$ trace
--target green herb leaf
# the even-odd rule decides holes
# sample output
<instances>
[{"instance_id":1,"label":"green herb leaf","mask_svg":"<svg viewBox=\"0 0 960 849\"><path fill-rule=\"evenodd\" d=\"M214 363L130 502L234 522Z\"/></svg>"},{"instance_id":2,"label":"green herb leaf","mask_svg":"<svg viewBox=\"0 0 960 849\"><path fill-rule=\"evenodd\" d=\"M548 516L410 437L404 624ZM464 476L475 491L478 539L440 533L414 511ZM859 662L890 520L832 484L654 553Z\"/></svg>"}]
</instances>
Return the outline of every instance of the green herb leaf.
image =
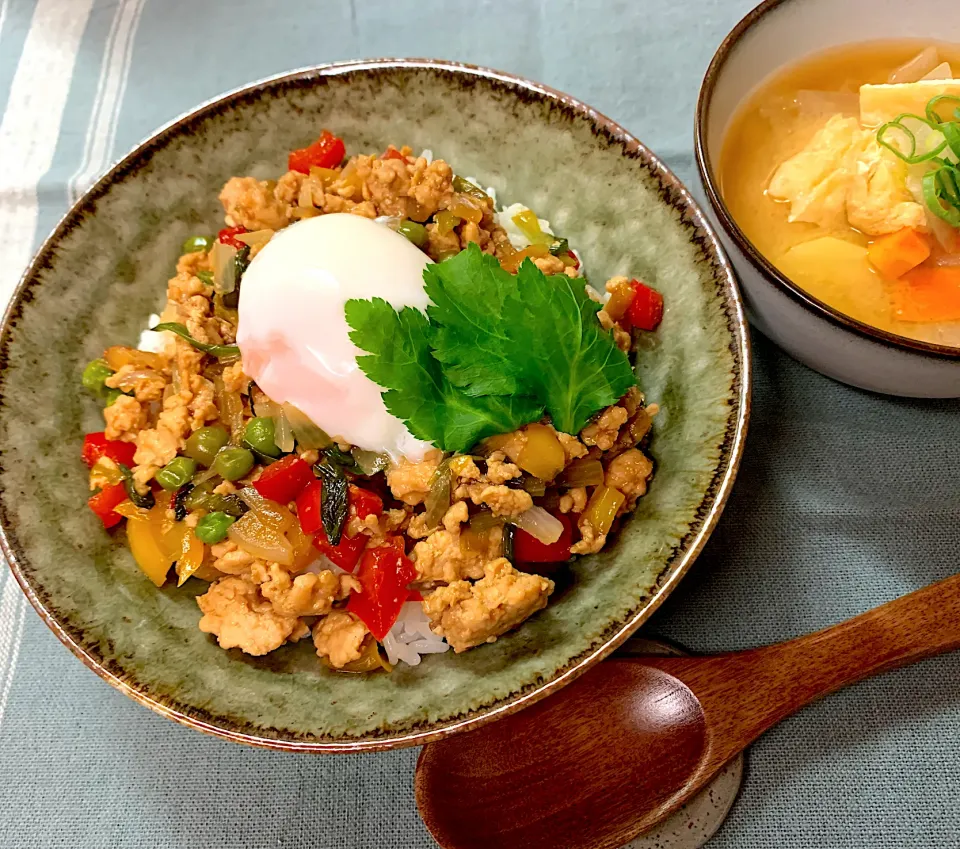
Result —
<instances>
[{"instance_id":1,"label":"green herb leaf","mask_svg":"<svg viewBox=\"0 0 960 849\"><path fill-rule=\"evenodd\" d=\"M225 359L240 356L240 350L236 345L214 345L201 342L192 337L185 325L173 322L163 322L150 329L154 331L170 331L184 339L197 349L220 359Z\"/></svg>"},{"instance_id":2,"label":"green herb leaf","mask_svg":"<svg viewBox=\"0 0 960 849\"><path fill-rule=\"evenodd\" d=\"M431 302L426 311L434 327L431 339L434 357L442 363L444 372L451 381L470 396L515 394L522 391L517 364L512 360L513 344L511 332L522 308L517 296L517 279L503 269L494 257L469 248L447 260L427 266L424 271L425 290Z\"/></svg>"},{"instance_id":3,"label":"green herb leaf","mask_svg":"<svg viewBox=\"0 0 960 849\"><path fill-rule=\"evenodd\" d=\"M130 501L139 508L144 509L151 509L155 504L155 499L153 493L148 489L146 494L139 493L136 488L132 472L129 467L121 463L117 463L118 467L123 477L124 488Z\"/></svg>"},{"instance_id":4,"label":"green herb leaf","mask_svg":"<svg viewBox=\"0 0 960 849\"><path fill-rule=\"evenodd\" d=\"M524 367L523 384L529 393L542 400L556 428L564 433L577 434L595 412L616 402L636 381L628 357L617 347L609 333L603 331L596 316L601 307L586 294L582 281L561 275L547 277L528 259L520 265L517 277L518 294L523 310L514 332L515 344L512 357Z\"/></svg>"},{"instance_id":5,"label":"green herb leaf","mask_svg":"<svg viewBox=\"0 0 960 849\"><path fill-rule=\"evenodd\" d=\"M334 546L339 545L343 527L348 514L348 484L343 468L324 457L314 465L314 471L322 479L321 502L321 521L328 540Z\"/></svg>"},{"instance_id":6,"label":"green herb leaf","mask_svg":"<svg viewBox=\"0 0 960 849\"><path fill-rule=\"evenodd\" d=\"M425 290L431 300L427 316L409 307L397 312L383 299L348 301L345 311L352 341L369 354L358 358L358 364L371 379L387 390L383 395L388 411L405 422L414 435L449 451L464 451L488 435L508 432L539 418L546 409L558 430L576 434L596 411L616 402L636 381L627 356L617 348L610 334L602 330L596 315L601 307L587 296L582 281L560 275L548 277L527 259L515 277L502 269L498 261L473 244L456 256L424 269Z\"/></svg>"},{"instance_id":7,"label":"green herb leaf","mask_svg":"<svg viewBox=\"0 0 960 849\"><path fill-rule=\"evenodd\" d=\"M486 436L508 432L542 416L543 406L533 399L524 395L471 397L453 384L431 352L431 327L427 317L417 310L407 307L398 312L384 299L349 300L345 308L346 319L351 328L350 339L369 355L358 357L358 364L370 379L386 389L382 396L388 411L405 422L412 434L450 451L464 451Z\"/></svg>"},{"instance_id":8,"label":"green herb leaf","mask_svg":"<svg viewBox=\"0 0 960 849\"><path fill-rule=\"evenodd\" d=\"M523 261L516 277L503 270L498 261L472 244L454 258L428 267L424 272L425 288L432 303L427 309L431 320L434 356L443 363L444 374L468 396L507 395L518 393L536 398L545 406L556 428L567 433L577 433L594 412L616 402L636 381L627 356L617 348L610 334L602 330L596 315L601 306L587 296L582 281L562 275L546 277L531 260Z\"/></svg>"}]
</instances>

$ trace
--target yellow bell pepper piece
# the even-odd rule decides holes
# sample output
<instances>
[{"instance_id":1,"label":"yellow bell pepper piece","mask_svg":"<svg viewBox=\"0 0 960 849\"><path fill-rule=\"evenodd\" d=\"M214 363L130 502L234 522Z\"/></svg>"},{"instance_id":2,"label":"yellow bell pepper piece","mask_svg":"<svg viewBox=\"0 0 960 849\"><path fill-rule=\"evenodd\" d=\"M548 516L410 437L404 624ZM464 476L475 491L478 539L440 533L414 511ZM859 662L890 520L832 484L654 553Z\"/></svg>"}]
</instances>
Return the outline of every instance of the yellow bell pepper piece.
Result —
<instances>
[{"instance_id":1,"label":"yellow bell pepper piece","mask_svg":"<svg viewBox=\"0 0 960 849\"><path fill-rule=\"evenodd\" d=\"M564 468L566 461L564 450L552 428L542 424L530 424L525 429L525 441L515 461L521 469L545 481L550 481Z\"/></svg>"},{"instance_id":2,"label":"yellow bell pepper piece","mask_svg":"<svg viewBox=\"0 0 960 849\"><path fill-rule=\"evenodd\" d=\"M620 507L625 502L625 497L619 490L601 484L595 489L585 510L582 521L589 523L598 534L604 534L608 533L618 512Z\"/></svg>"}]
</instances>

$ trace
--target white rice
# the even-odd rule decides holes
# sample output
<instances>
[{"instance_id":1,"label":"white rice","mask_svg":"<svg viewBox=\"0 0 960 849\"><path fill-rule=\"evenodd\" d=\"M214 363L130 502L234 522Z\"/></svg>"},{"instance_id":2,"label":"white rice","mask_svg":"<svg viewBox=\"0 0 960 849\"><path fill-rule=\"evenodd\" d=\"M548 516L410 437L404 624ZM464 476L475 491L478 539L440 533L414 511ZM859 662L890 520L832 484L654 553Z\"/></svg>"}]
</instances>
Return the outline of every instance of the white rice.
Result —
<instances>
[{"instance_id":1,"label":"white rice","mask_svg":"<svg viewBox=\"0 0 960 849\"><path fill-rule=\"evenodd\" d=\"M420 663L422 655L445 652L451 647L443 638L433 633L429 626L429 620L424 611L422 601L409 601L402 606L398 619L385 637L382 643L387 654L388 661L392 664L402 662L415 667Z\"/></svg>"},{"instance_id":2,"label":"white rice","mask_svg":"<svg viewBox=\"0 0 960 849\"><path fill-rule=\"evenodd\" d=\"M138 350L155 353L162 353L165 351L167 342L167 335L165 331L157 332L146 329L141 333L138 345ZM160 323L160 316L157 314L151 314L148 319L147 328L153 327Z\"/></svg>"}]
</instances>

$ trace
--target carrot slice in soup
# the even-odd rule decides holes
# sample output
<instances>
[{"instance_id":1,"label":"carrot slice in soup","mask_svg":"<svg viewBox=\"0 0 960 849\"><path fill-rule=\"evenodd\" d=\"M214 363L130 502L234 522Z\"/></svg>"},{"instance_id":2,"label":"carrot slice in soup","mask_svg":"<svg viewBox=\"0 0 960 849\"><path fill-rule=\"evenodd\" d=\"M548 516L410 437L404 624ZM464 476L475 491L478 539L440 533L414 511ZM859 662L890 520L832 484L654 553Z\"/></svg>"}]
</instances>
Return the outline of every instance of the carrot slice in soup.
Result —
<instances>
[{"instance_id":1,"label":"carrot slice in soup","mask_svg":"<svg viewBox=\"0 0 960 849\"><path fill-rule=\"evenodd\" d=\"M899 278L919 265L929 257L931 250L928 238L923 234L911 228L905 228L896 232L879 237L872 242L868 248L868 258L872 265L885 277L892 279Z\"/></svg>"},{"instance_id":2,"label":"carrot slice in soup","mask_svg":"<svg viewBox=\"0 0 960 849\"><path fill-rule=\"evenodd\" d=\"M901 320L909 322L926 323L960 321L960 267L921 267L913 270L894 283L893 294L894 315Z\"/></svg>"}]
</instances>

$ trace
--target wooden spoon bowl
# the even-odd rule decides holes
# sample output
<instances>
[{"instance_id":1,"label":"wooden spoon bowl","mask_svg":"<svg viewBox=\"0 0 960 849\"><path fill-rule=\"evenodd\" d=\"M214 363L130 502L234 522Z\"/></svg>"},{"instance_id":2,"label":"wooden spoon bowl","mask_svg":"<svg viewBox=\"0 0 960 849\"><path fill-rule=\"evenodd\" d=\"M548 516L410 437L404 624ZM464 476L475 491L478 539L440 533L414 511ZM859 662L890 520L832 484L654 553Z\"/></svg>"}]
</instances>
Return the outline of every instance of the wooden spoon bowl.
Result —
<instances>
[{"instance_id":1,"label":"wooden spoon bowl","mask_svg":"<svg viewBox=\"0 0 960 849\"><path fill-rule=\"evenodd\" d=\"M784 643L743 652L703 657L649 657L611 660L596 667L561 692L527 709L473 732L427 745L418 760L415 784L417 803L425 824L443 849L615 849L664 819L704 787L732 759L767 729L813 700L866 677L960 647L960 576L955 576L828 629Z\"/></svg>"}]
</instances>

